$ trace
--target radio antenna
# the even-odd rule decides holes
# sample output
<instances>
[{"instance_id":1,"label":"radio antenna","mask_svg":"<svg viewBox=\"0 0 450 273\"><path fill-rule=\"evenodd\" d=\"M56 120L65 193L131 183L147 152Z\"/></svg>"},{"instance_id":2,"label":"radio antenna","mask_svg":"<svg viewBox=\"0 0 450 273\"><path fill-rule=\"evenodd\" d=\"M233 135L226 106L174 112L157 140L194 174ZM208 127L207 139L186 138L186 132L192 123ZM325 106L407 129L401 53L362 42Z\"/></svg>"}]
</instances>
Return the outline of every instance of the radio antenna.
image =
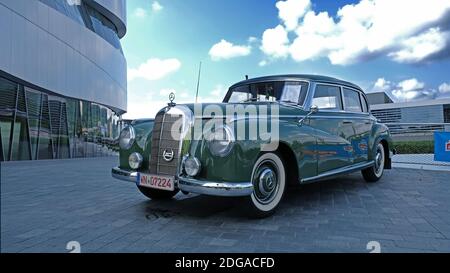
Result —
<instances>
[{"instance_id":1,"label":"radio antenna","mask_svg":"<svg viewBox=\"0 0 450 273\"><path fill-rule=\"evenodd\" d=\"M198 101L198 96L200 84L201 74L202 63L201 61L199 65L198 78L196 92L195 103L199 102Z\"/></svg>"}]
</instances>

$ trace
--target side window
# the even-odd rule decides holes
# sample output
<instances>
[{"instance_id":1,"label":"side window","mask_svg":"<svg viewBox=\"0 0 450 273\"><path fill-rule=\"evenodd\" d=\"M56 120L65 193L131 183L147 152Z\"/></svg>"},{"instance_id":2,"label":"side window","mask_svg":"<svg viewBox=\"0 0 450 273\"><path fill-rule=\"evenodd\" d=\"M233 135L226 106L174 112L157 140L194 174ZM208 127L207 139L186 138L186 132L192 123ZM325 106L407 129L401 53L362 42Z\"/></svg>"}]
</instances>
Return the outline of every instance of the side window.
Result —
<instances>
[{"instance_id":1,"label":"side window","mask_svg":"<svg viewBox=\"0 0 450 273\"><path fill-rule=\"evenodd\" d=\"M344 99L345 111L356 112L363 112L361 105L360 97L359 92L349 89L345 88L343 89Z\"/></svg>"},{"instance_id":2,"label":"side window","mask_svg":"<svg viewBox=\"0 0 450 273\"><path fill-rule=\"evenodd\" d=\"M283 88L281 94L280 101L284 102L288 102L297 103L302 106L305 100L308 86L308 84L307 83L301 82L286 82L283 84Z\"/></svg>"},{"instance_id":3,"label":"side window","mask_svg":"<svg viewBox=\"0 0 450 273\"><path fill-rule=\"evenodd\" d=\"M365 113L369 112L367 101L365 97L361 94L360 95L360 96L363 108L363 112L367 112Z\"/></svg>"},{"instance_id":4,"label":"side window","mask_svg":"<svg viewBox=\"0 0 450 273\"><path fill-rule=\"evenodd\" d=\"M313 100L312 101L312 105L315 105L319 107L319 109L328 110L342 110L342 102L340 88L335 86L321 85L317 85L316 88Z\"/></svg>"}]
</instances>

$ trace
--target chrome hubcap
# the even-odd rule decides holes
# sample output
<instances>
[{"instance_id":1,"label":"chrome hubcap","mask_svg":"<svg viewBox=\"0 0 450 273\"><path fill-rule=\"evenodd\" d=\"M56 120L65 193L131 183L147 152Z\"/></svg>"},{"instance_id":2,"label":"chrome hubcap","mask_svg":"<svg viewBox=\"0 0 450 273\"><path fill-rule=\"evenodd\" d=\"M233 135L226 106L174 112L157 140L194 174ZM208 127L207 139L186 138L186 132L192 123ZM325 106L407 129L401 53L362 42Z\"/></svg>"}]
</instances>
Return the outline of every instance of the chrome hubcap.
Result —
<instances>
[{"instance_id":1,"label":"chrome hubcap","mask_svg":"<svg viewBox=\"0 0 450 273\"><path fill-rule=\"evenodd\" d=\"M253 180L255 196L258 201L263 204L267 204L271 202L275 197L279 187L278 177L278 173L276 165L270 161L263 161L259 166L255 172Z\"/></svg>"},{"instance_id":2,"label":"chrome hubcap","mask_svg":"<svg viewBox=\"0 0 450 273\"><path fill-rule=\"evenodd\" d=\"M384 169L384 149L380 144L377 148L377 152L375 158L375 173L378 177L381 176L382 173Z\"/></svg>"}]
</instances>

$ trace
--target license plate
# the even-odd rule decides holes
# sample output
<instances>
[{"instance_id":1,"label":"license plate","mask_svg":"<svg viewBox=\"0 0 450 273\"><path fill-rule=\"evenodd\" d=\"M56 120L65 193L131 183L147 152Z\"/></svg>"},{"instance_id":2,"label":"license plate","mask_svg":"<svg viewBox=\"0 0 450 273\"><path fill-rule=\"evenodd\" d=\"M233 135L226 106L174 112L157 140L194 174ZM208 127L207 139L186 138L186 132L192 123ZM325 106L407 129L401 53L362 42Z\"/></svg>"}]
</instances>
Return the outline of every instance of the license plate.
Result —
<instances>
[{"instance_id":1,"label":"license plate","mask_svg":"<svg viewBox=\"0 0 450 273\"><path fill-rule=\"evenodd\" d=\"M159 175L145 174L139 173L137 183L139 186L151 188L162 190L170 191L174 191L174 177L172 176L163 176Z\"/></svg>"}]
</instances>

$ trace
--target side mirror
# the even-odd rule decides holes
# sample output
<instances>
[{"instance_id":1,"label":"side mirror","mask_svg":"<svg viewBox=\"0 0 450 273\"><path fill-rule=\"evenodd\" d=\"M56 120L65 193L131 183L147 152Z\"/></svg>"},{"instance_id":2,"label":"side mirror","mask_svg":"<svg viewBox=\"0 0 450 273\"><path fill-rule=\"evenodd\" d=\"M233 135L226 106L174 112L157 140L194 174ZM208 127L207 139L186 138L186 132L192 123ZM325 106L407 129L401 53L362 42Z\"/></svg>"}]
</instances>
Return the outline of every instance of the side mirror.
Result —
<instances>
[{"instance_id":1,"label":"side mirror","mask_svg":"<svg viewBox=\"0 0 450 273\"><path fill-rule=\"evenodd\" d=\"M312 115L318 112L319 111L319 107L315 105L312 105L310 108L310 112L305 116L298 121L299 122L299 126L302 126L305 120L311 116Z\"/></svg>"}]
</instances>

